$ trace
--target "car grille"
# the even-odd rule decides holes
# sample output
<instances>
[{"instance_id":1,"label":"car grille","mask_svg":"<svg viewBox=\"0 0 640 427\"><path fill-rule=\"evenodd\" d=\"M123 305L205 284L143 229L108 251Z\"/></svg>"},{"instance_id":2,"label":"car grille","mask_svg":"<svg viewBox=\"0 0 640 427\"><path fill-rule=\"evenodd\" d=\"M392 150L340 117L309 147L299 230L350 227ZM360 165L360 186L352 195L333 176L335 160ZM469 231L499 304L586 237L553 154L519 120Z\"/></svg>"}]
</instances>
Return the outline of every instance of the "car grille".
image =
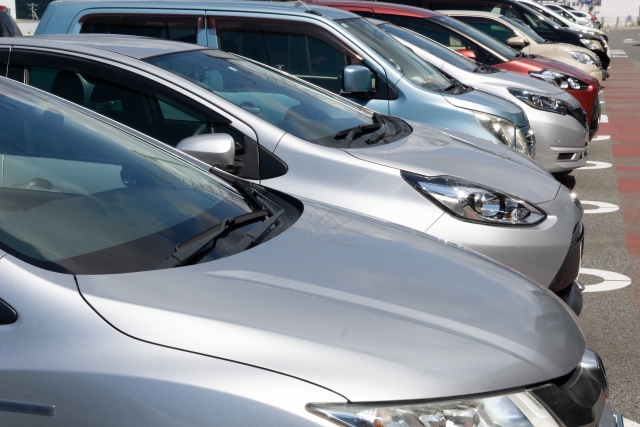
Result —
<instances>
[{"instance_id":1,"label":"car grille","mask_svg":"<svg viewBox=\"0 0 640 427\"><path fill-rule=\"evenodd\" d=\"M567 110L567 114L572 116L573 117L587 129L589 128L587 121L587 116L586 112L583 108L577 107L579 108L571 108Z\"/></svg>"}]
</instances>

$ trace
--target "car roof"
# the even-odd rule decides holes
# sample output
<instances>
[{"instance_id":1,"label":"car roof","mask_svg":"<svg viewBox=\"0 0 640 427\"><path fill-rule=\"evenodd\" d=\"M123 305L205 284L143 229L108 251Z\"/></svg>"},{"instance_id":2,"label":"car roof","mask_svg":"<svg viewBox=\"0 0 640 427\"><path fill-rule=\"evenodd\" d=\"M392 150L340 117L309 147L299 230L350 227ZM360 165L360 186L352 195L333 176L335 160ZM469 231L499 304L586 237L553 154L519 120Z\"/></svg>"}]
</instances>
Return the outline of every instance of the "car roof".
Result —
<instances>
[{"instance_id":1,"label":"car roof","mask_svg":"<svg viewBox=\"0 0 640 427\"><path fill-rule=\"evenodd\" d=\"M480 11L458 10L439 10L440 13L447 15L473 16L478 17L500 18L502 15L496 13L484 11Z\"/></svg>"},{"instance_id":2,"label":"car roof","mask_svg":"<svg viewBox=\"0 0 640 427\"><path fill-rule=\"evenodd\" d=\"M145 8L151 8L167 10L186 9L202 10L211 9L236 11L239 9L245 12L252 11L271 11L277 13L282 13L292 15L309 16L308 11L310 9L320 12L321 15L332 19L346 19L355 17L352 13L338 9L313 5L311 2L291 1L282 2L260 1L230 1L192 0L186 1L146 0L57 0L53 3L69 3L74 4L85 3L89 4L93 7L100 3L109 8L114 8L114 12L118 10L118 7L125 7L129 9L134 9L138 7Z\"/></svg>"},{"instance_id":3,"label":"car roof","mask_svg":"<svg viewBox=\"0 0 640 427\"><path fill-rule=\"evenodd\" d=\"M97 50L105 51L139 59L174 53L206 49L211 49L199 45L160 39L135 36L100 34L65 34L63 35L48 35L14 38L0 38L0 45L26 46L78 51Z\"/></svg>"},{"instance_id":4,"label":"car roof","mask_svg":"<svg viewBox=\"0 0 640 427\"><path fill-rule=\"evenodd\" d=\"M386 13L415 17L423 17L427 18L441 15L441 13L431 10L419 7L405 5L401 4L389 3L374 1L362 1L340 0L311 0L307 3L329 6L341 7L365 7L373 10L379 13Z\"/></svg>"}]
</instances>

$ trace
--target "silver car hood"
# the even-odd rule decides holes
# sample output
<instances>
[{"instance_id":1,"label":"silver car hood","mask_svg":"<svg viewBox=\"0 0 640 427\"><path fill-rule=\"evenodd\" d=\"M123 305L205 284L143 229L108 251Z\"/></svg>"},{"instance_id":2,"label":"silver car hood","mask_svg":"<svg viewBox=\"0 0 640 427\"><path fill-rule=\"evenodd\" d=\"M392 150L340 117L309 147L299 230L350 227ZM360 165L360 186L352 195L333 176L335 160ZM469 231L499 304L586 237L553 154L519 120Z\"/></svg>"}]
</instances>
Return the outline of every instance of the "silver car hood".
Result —
<instances>
[{"instance_id":1,"label":"silver car hood","mask_svg":"<svg viewBox=\"0 0 640 427\"><path fill-rule=\"evenodd\" d=\"M344 150L359 159L427 176L452 175L479 184L483 184L536 203L546 202L555 198L561 184L533 161L503 146L486 140L450 130L413 122L409 122L414 131L406 138L389 144L373 147Z\"/></svg>"},{"instance_id":2,"label":"silver car hood","mask_svg":"<svg viewBox=\"0 0 640 427\"><path fill-rule=\"evenodd\" d=\"M528 118L522 109L516 103L497 95L481 90L471 90L473 91L457 95L443 94L443 96L450 104L460 108L484 112L505 118L512 122L517 126L521 127L529 124Z\"/></svg>"},{"instance_id":3,"label":"silver car hood","mask_svg":"<svg viewBox=\"0 0 640 427\"><path fill-rule=\"evenodd\" d=\"M509 269L479 255L401 227L329 207L305 202L304 214L290 229L273 239L240 254L204 264L165 270L115 275L77 276L78 286L84 298L113 328L140 340L279 372L335 391L352 401L370 401L432 398L488 392L539 383L567 374L579 364L586 342L575 317L557 297Z\"/></svg>"}]
</instances>

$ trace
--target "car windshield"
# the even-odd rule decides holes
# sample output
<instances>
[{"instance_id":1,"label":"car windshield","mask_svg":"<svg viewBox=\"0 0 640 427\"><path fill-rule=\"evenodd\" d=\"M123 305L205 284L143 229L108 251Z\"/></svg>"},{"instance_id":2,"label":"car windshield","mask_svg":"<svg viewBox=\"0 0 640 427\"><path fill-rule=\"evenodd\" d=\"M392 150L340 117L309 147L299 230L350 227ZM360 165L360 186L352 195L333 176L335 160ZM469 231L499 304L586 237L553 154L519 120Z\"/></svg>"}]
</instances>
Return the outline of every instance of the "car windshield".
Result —
<instances>
[{"instance_id":1,"label":"car windshield","mask_svg":"<svg viewBox=\"0 0 640 427\"><path fill-rule=\"evenodd\" d=\"M383 24L379 27L395 37L434 55L445 62L463 70L472 71L478 67L476 63L470 59L442 45L412 31L390 24Z\"/></svg>"},{"instance_id":2,"label":"car windshield","mask_svg":"<svg viewBox=\"0 0 640 427\"><path fill-rule=\"evenodd\" d=\"M360 125L373 123L372 115L368 111L337 96L330 95L304 82L287 76L237 56L215 50L199 50L153 57L145 61L158 67L178 75L210 91L283 130L303 139L324 145L338 145L335 135L342 130Z\"/></svg>"},{"instance_id":3,"label":"car windshield","mask_svg":"<svg viewBox=\"0 0 640 427\"><path fill-rule=\"evenodd\" d=\"M528 26L521 22L522 21L512 19L504 16L502 16L499 18L515 27L525 35L534 41L539 44L545 43L545 39L539 35Z\"/></svg>"},{"instance_id":4,"label":"car windshield","mask_svg":"<svg viewBox=\"0 0 640 427\"><path fill-rule=\"evenodd\" d=\"M494 38L479 30L467 24L448 16L437 16L428 19L442 22L447 26L456 30L462 34L470 37L478 41L486 46L490 49L509 60L514 60L517 56L518 52Z\"/></svg>"},{"instance_id":5,"label":"car windshield","mask_svg":"<svg viewBox=\"0 0 640 427\"><path fill-rule=\"evenodd\" d=\"M353 18L335 21L366 44L406 77L410 81L419 86L436 91L442 91L451 86L451 82L443 75L433 67L423 61L417 56L403 45L384 32L362 18Z\"/></svg>"},{"instance_id":6,"label":"car windshield","mask_svg":"<svg viewBox=\"0 0 640 427\"><path fill-rule=\"evenodd\" d=\"M172 253L178 244L218 224L225 218L245 214L253 210L239 191L225 181L161 148L162 144L148 142L121 129L15 83L11 84L0 80L0 147L2 158L2 178L0 185L0 249L36 266L55 271L77 274L107 274L155 269ZM261 223L257 222L237 230L219 243L202 261L220 259L249 230Z\"/></svg>"}]
</instances>

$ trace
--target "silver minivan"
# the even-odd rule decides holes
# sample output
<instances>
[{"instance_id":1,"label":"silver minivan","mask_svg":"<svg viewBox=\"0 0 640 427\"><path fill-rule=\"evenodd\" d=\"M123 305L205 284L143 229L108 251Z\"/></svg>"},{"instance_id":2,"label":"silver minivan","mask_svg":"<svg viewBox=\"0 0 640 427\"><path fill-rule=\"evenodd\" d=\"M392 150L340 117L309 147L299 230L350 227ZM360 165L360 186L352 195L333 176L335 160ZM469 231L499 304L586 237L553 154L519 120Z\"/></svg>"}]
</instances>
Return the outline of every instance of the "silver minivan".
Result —
<instances>
[{"instance_id":1,"label":"silver minivan","mask_svg":"<svg viewBox=\"0 0 640 427\"><path fill-rule=\"evenodd\" d=\"M524 111L510 100L451 81L386 34L346 11L297 3L252 2L248 3L207 1L170 4L162 2L141 0L124 2L110 1L55 1L49 6L35 34L104 33L150 36L201 44L248 57L306 80L378 112L455 130L506 145L528 156L532 155L535 137Z\"/></svg>"}]
</instances>

